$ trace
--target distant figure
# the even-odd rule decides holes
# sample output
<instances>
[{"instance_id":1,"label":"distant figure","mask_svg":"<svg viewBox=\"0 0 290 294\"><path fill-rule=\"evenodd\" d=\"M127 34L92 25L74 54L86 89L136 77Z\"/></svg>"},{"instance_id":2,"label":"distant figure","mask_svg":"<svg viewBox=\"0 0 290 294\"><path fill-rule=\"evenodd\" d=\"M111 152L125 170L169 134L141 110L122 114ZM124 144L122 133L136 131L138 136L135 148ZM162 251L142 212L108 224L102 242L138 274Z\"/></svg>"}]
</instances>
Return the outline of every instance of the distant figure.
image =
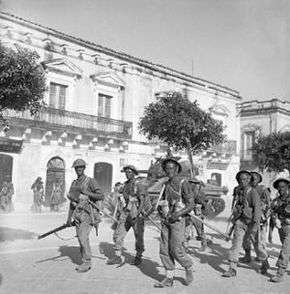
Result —
<instances>
[{"instance_id":1,"label":"distant figure","mask_svg":"<svg viewBox=\"0 0 290 294\"><path fill-rule=\"evenodd\" d=\"M14 193L14 189L13 185L11 181L4 181L3 184L2 188L0 192L0 211L5 212L11 212L15 209L14 208L12 201L12 197Z\"/></svg>"},{"instance_id":2,"label":"distant figure","mask_svg":"<svg viewBox=\"0 0 290 294\"><path fill-rule=\"evenodd\" d=\"M58 181L55 183L53 183L53 186L50 201L50 210L58 213L60 204L61 204L67 200L63 197L62 185L62 181Z\"/></svg>"},{"instance_id":3,"label":"distant figure","mask_svg":"<svg viewBox=\"0 0 290 294\"><path fill-rule=\"evenodd\" d=\"M31 208L32 211L34 212L41 213L41 207L44 201L44 187L41 176L40 178L39 176L35 181L31 187L31 188L33 191L33 204Z\"/></svg>"}]
</instances>

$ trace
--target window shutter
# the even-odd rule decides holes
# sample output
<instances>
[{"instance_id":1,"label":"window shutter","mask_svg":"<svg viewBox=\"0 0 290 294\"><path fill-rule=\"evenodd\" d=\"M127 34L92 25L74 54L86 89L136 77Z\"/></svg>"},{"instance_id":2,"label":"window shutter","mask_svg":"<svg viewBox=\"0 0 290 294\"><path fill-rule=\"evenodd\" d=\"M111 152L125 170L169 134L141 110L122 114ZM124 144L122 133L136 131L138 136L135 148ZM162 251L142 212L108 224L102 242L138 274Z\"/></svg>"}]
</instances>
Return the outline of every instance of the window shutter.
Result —
<instances>
[{"instance_id":1,"label":"window shutter","mask_svg":"<svg viewBox=\"0 0 290 294\"><path fill-rule=\"evenodd\" d=\"M65 108L66 92L66 86L62 85L59 85L59 102L58 100L59 104L58 102L59 106L59 109L64 110Z\"/></svg>"},{"instance_id":2,"label":"window shutter","mask_svg":"<svg viewBox=\"0 0 290 294\"><path fill-rule=\"evenodd\" d=\"M56 84L54 83L50 83L49 99L49 106L53 108L57 107L56 106Z\"/></svg>"},{"instance_id":3,"label":"window shutter","mask_svg":"<svg viewBox=\"0 0 290 294\"><path fill-rule=\"evenodd\" d=\"M104 116L103 113L103 112L104 96L101 94L99 94L98 97L98 116L102 116L100 117Z\"/></svg>"},{"instance_id":4,"label":"window shutter","mask_svg":"<svg viewBox=\"0 0 290 294\"><path fill-rule=\"evenodd\" d=\"M106 97L105 102L105 117L110 118L111 116L111 97Z\"/></svg>"}]
</instances>

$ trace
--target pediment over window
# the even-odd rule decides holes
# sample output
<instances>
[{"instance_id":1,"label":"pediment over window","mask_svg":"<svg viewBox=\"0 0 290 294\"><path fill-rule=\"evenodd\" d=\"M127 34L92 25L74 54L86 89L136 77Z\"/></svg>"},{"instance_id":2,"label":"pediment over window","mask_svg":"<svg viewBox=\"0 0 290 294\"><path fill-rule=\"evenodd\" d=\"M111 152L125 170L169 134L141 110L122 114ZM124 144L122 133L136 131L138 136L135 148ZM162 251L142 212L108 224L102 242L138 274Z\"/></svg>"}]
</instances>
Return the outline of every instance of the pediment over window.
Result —
<instances>
[{"instance_id":1,"label":"pediment over window","mask_svg":"<svg viewBox=\"0 0 290 294\"><path fill-rule=\"evenodd\" d=\"M61 58L56 58L58 59L54 59L42 62L42 64L45 70L51 71L67 75L74 77L81 77L82 73L82 71L75 65L71 62L65 59Z\"/></svg>"},{"instance_id":2,"label":"pediment over window","mask_svg":"<svg viewBox=\"0 0 290 294\"><path fill-rule=\"evenodd\" d=\"M223 105L219 104L215 104L209 108L209 111L213 114L221 116L223 116L227 117L229 114L229 110Z\"/></svg>"},{"instance_id":3,"label":"pediment over window","mask_svg":"<svg viewBox=\"0 0 290 294\"><path fill-rule=\"evenodd\" d=\"M95 82L106 85L112 87L120 88L124 88L125 87L125 83L124 82L117 74L110 72L99 72L101 73L97 73L90 76L91 79Z\"/></svg>"}]
</instances>

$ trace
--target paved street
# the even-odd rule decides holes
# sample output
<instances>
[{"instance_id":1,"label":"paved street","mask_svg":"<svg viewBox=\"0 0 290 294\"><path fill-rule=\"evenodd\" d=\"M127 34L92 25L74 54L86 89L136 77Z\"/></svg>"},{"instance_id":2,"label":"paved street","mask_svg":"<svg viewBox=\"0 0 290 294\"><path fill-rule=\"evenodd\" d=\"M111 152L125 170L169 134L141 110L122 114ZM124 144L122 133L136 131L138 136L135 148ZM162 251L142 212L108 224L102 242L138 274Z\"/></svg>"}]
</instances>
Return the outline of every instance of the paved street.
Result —
<instances>
[{"instance_id":1,"label":"paved street","mask_svg":"<svg viewBox=\"0 0 290 294\"><path fill-rule=\"evenodd\" d=\"M55 214L47 213L42 215L37 214L33 215L24 214L0 215L0 266L1 280L0 293L75 293L79 294L94 293L200 293L273 293L278 294L289 293L290 283L290 276L288 275L283 283L275 284L269 282L269 277L262 276L255 272L259 266L253 262L251 268L245 265L239 268L238 277L231 279L222 279L221 274L226 267L226 250L230 244L218 239L212 239L213 243L205 253L198 252L199 242L195 241L191 242L191 253L195 266L195 281L190 287L183 286L184 271L178 266L176 272L176 281L173 289L154 289L152 286L155 281L163 278L164 270L161 265L158 255L158 233L153 227L147 226L145 237L146 248L144 261L139 268L129 264L134 256L134 239L131 231L127 237L125 244L127 250L125 254L127 263L120 267L106 265L106 261L113 253L111 237L110 221L104 221L100 229L100 234L98 238L91 233L91 241L93 252L93 267L91 271L81 274L77 273L74 269L80 262L77 240L70 238L74 236L74 230L71 228L59 233L62 240L53 235L43 240L35 240L37 235L62 224L66 218L66 214ZM221 218L212 223L224 231L226 223ZM276 245L269 249L272 256L278 256L279 245ZM270 262L272 267L269 273L273 274L277 257L271 257Z\"/></svg>"}]
</instances>

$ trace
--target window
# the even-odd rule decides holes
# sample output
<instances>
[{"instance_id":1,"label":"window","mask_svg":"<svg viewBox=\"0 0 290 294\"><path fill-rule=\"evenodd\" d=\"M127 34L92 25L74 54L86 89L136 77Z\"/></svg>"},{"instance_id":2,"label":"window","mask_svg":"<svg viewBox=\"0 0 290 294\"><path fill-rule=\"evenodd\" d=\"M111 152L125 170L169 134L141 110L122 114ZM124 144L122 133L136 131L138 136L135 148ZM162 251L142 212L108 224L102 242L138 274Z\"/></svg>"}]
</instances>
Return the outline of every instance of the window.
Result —
<instances>
[{"instance_id":1,"label":"window","mask_svg":"<svg viewBox=\"0 0 290 294\"><path fill-rule=\"evenodd\" d=\"M111 116L111 102L112 96L106 95L100 93L98 96L98 116L110 118Z\"/></svg>"},{"instance_id":2,"label":"window","mask_svg":"<svg viewBox=\"0 0 290 294\"><path fill-rule=\"evenodd\" d=\"M50 84L49 101L49 105L50 107L64 110L65 108L66 93L67 87L66 85L59 84L51 82Z\"/></svg>"},{"instance_id":3,"label":"window","mask_svg":"<svg viewBox=\"0 0 290 294\"><path fill-rule=\"evenodd\" d=\"M254 144L255 134L255 132L254 131L244 132L244 153L243 155L244 159L252 159L252 148Z\"/></svg>"}]
</instances>

